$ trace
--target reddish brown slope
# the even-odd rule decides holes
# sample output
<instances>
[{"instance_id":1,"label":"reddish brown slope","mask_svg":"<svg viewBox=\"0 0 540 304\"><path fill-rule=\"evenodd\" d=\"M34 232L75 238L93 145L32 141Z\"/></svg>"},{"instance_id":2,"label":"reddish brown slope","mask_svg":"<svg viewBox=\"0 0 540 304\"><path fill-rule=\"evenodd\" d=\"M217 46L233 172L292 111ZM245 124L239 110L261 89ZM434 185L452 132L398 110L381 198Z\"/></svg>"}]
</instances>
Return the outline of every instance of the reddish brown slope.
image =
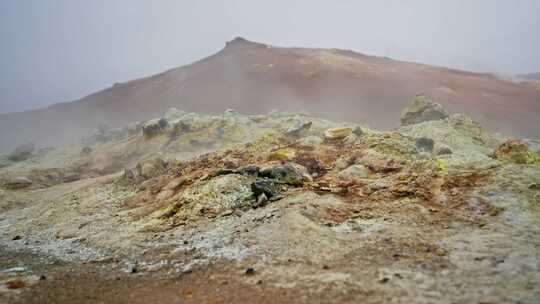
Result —
<instances>
[{"instance_id":1,"label":"reddish brown slope","mask_svg":"<svg viewBox=\"0 0 540 304\"><path fill-rule=\"evenodd\" d=\"M400 110L419 92L430 95L452 111L465 113L479 120L490 129L523 136L540 136L540 90L530 86L497 79L491 75L472 73L364 55L349 51L312 49L276 48L236 38L217 54L190 65L170 70L161 74L117 85L74 102L61 104L35 111L0 115L0 150L7 150L20 143L34 141L43 144L63 144L76 141L81 135L90 133L97 124L103 122L119 127L131 121L153 118L172 106L191 111L218 112L230 108L249 113L264 112L272 109L305 110L328 118L362 122L378 128L390 128L398 126Z\"/></svg>"}]
</instances>

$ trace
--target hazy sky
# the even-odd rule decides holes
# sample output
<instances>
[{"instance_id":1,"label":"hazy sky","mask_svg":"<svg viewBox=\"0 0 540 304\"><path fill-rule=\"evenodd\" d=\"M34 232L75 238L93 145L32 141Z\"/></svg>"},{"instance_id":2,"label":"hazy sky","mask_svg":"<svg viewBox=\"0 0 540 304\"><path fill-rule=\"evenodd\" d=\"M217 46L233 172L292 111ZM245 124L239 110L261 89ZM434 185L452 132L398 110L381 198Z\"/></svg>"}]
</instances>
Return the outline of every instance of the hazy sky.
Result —
<instances>
[{"instance_id":1,"label":"hazy sky","mask_svg":"<svg viewBox=\"0 0 540 304\"><path fill-rule=\"evenodd\" d=\"M191 62L216 52L224 46L224 42L240 35L251 40L282 46L295 46L341 48L399 59L474 70L501 73L518 73L540 71L540 1L536 0L375 0L371 1L333 0L274 0L264 1L242 0L153 1L149 0L0 0L0 112L16 111L45 106L53 103L73 100L118 82L149 75Z\"/></svg>"}]
</instances>

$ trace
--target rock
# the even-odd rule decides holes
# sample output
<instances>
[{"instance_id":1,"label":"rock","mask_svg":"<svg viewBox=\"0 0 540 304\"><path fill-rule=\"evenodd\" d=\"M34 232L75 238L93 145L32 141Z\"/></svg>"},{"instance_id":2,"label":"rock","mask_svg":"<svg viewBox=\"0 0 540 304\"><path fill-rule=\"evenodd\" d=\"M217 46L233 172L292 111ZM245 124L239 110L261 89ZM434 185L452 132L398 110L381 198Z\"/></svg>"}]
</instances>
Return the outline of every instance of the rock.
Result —
<instances>
[{"instance_id":1,"label":"rock","mask_svg":"<svg viewBox=\"0 0 540 304\"><path fill-rule=\"evenodd\" d=\"M453 152L450 147L447 147L449 146L442 144L444 145L440 145L440 147L436 150L435 154L439 156L442 155L449 155L453 153Z\"/></svg>"},{"instance_id":2,"label":"rock","mask_svg":"<svg viewBox=\"0 0 540 304\"><path fill-rule=\"evenodd\" d=\"M136 175L140 176L147 179L154 177L164 172L167 167L167 163L162 159L158 156L156 156L151 158L144 160L138 163L135 169Z\"/></svg>"},{"instance_id":3,"label":"rock","mask_svg":"<svg viewBox=\"0 0 540 304\"><path fill-rule=\"evenodd\" d=\"M415 145L418 151L419 150L421 152L426 152L430 153L433 151L434 145L434 141L430 138L424 137L420 137L415 140Z\"/></svg>"},{"instance_id":4,"label":"rock","mask_svg":"<svg viewBox=\"0 0 540 304\"><path fill-rule=\"evenodd\" d=\"M138 268L136 264L134 263L128 263L125 268L124 272L128 273L133 274L138 272Z\"/></svg>"},{"instance_id":5,"label":"rock","mask_svg":"<svg viewBox=\"0 0 540 304\"><path fill-rule=\"evenodd\" d=\"M301 186L306 180L305 173L301 172L298 168L296 168L290 164L284 164L286 165L281 165L268 168L262 169L260 173L261 176L276 180L277 182L296 186Z\"/></svg>"},{"instance_id":6,"label":"rock","mask_svg":"<svg viewBox=\"0 0 540 304\"><path fill-rule=\"evenodd\" d=\"M246 176L253 176L257 177L259 174L260 168L257 166L253 165L249 165L247 166L241 167L236 170L235 172L238 174Z\"/></svg>"},{"instance_id":7,"label":"rock","mask_svg":"<svg viewBox=\"0 0 540 304\"><path fill-rule=\"evenodd\" d=\"M16 148L9 154L7 158L12 161L18 162L27 160L28 159L32 157L35 150L35 145L32 143L27 143Z\"/></svg>"},{"instance_id":8,"label":"rock","mask_svg":"<svg viewBox=\"0 0 540 304\"><path fill-rule=\"evenodd\" d=\"M354 158L348 155L347 155L339 158L335 161L334 166L336 169L340 171L345 169L354 163Z\"/></svg>"},{"instance_id":9,"label":"rock","mask_svg":"<svg viewBox=\"0 0 540 304\"><path fill-rule=\"evenodd\" d=\"M350 135L353 131L352 128L347 127L344 127L340 128L335 128L327 129L324 133L325 138L331 140L336 140L343 139Z\"/></svg>"},{"instance_id":10,"label":"rock","mask_svg":"<svg viewBox=\"0 0 540 304\"><path fill-rule=\"evenodd\" d=\"M285 133L288 136L296 137L300 137L303 133L310 129L312 125L312 124L311 120L310 122L304 123L288 129Z\"/></svg>"},{"instance_id":11,"label":"rock","mask_svg":"<svg viewBox=\"0 0 540 304\"><path fill-rule=\"evenodd\" d=\"M136 178L135 170L127 169L127 167L124 171L123 178L130 180L132 180Z\"/></svg>"},{"instance_id":12,"label":"rock","mask_svg":"<svg viewBox=\"0 0 540 304\"><path fill-rule=\"evenodd\" d=\"M249 276L252 275L256 274L255 273L255 269L250 267L246 269L245 274Z\"/></svg>"},{"instance_id":13,"label":"rock","mask_svg":"<svg viewBox=\"0 0 540 304\"><path fill-rule=\"evenodd\" d=\"M250 185L251 190L256 198L259 200L261 195L265 195L265 198L270 199L278 197L280 193L280 185L274 181L269 179L259 179L254 182Z\"/></svg>"},{"instance_id":14,"label":"rock","mask_svg":"<svg viewBox=\"0 0 540 304\"><path fill-rule=\"evenodd\" d=\"M255 208L261 207L265 206L268 201L267 195L263 193L261 194L260 194L256 201L256 203L252 206Z\"/></svg>"},{"instance_id":15,"label":"rock","mask_svg":"<svg viewBox=\"0 0 540 304\"><path fill-rule=\"evenodd\" d=\"M540 157L537 153L530 151L527 145L522 141L518 139L508 139L497 147L494 153L495 158L502 161L506 162L510 162L520 164L540 164Z\"/></svg>"},{"instance_id":16,"label":"rock","mask_svg":"<svg viewBox=\"0 0 540 304\"><path fill-rule=\"evenodd\" d=\"M357 126L357 127L354 128L352 132L354 132L352 133L358 137L361 137L364 133L362 129L362 128Z\"/></svg>"},{"instance_id":17,"label":"rock","mask_svg":"<svg viewBox=\"0 0 540 304\"><path fill-rule=\"evenodd\" d=\"M290 160L294 159L296 155L296 151L294 149L286 148L285 149L281 149L270 153L268 157L269 160Z\"/></svg>"},{"instance_id":18,"label":"rock","mask_svg":"<svg viewBox=\"0 0 540 304\"><path fill-rule=\"evenodd\" d=\"M189 203L183 205L183 211L184 215L190 214L191 216L198 217L202 216L211 217L217 216L228 210L234 210L246 207L251 207L251 203L253 198L253 193L250 188L251 181L253 180L247 177L236 174L228 174L230 175L219 176L197 186L186 189L182 194L181 200Z\"/></svg>"},{"instance_id":19,"label":"rock","mask_svg":"<svg viewBox=\"0 0 540 304\"><path fill-rule=\"evenodd\" d=\"M528 188L528 189L535 190L540 190L540 183L533 183L529 185Z\"/></svg>"},{"instance_id":20,"label":"rock","mask_svg":"<svg viewBox=\"0 0 540 304\"><path fill-rule=\"evenodd\" d=\"M413 103L404 109L401 115L401 124L402 126L420 123L425 121L442 120L450 116L448 113L440 104L433 102L423 95L417 95L414 100Z\"/></svg>"},{"instance_id":21,"label":"rock","mask_svg":"<svg viewBox=\"0 0 540 304\"><path fill-rule=\"evenodd\" d=\"M161 128L161 129L165 129L168 125L168 121L164 118L162 118L158 120L158 123Z\"/></svg>"},{"instance_id":22,"label":"rock","mask_svg":"<svg viewBox=\"0 0 540 304\"><path fill-rule=\"evenodd\" d=\"M3 184L5 188L13 190L21 189L26 188L32 185L32 181L28 178L24 176L18 176L20 177L16 177L9 179L5 180Z\"/></svg>"},{"instance_id":23,"label":"rock","mask_svg":"<svg viewBox=\"0 0 540 304\"><path fill-rule=\"evenodd\" d=\"M362 165L352 165L339 173L337 178L341 179L351 181L349 180L365 179L369 177L369 169Z\"/></svg>"},{"instance_id":24,"label":"rock","mask_svg":"<svg viewBox=\"0 0 540 304\"><path fill-rule=\"evenodd\" d=\"M161 126L164 124L161 119L157 120L152 120L147 122L142 125L142 130L144 137L148 139L156 136L162 133L164 127Z\"/></svg>"}]
</instances>

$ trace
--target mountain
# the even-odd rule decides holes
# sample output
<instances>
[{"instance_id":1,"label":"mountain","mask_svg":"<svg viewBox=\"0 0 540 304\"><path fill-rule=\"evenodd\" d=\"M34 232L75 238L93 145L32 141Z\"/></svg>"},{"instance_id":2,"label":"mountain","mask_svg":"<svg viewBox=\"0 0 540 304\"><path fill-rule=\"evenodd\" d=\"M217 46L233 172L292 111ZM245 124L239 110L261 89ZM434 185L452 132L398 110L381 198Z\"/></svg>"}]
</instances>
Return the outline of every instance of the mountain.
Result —
<instances>
[{"instance_id":1,"label":"mountain","mask_svg":"<svg viewBox=\"0 0 540 304\"><path fill-rule=\"evenodd\" d=\"M226 43L226 47L214 55L186 66L175 68L153 76L116 84L111 87L72 102L58 104L42 109L18 113L0 114L0 151L12 150L17 145L32 141L39 145L53 145L77 143L82 135L88 135L102 122L117 128L131 122L156 117L171 107L189 111L216 113L232 108L244 113L259 113L273 110L304 110L326 118L364 123L373 127L386 129L398 127L400 111L419 93L426 94L453 112L465 113L479 121L490 130L526 137L540 136L540 90L532 86L503 80L489 74L475 73L366 55L346 50L329 49L281 48L237 38Z\"/></svg>"}]
</instances>

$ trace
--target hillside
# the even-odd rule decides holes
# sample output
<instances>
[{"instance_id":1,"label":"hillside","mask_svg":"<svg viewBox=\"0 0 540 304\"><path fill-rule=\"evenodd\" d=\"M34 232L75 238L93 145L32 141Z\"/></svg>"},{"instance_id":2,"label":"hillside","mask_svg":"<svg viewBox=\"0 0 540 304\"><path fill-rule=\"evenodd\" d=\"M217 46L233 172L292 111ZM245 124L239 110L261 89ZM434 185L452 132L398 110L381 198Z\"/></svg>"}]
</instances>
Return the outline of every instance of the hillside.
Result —
<instances>
[{"instance_id":1,"label":"hillside","mask_svg":"<svg viewBox=\"0 0 540 304\"><path fill-rule=\"evenodd\" d=\"M216 113L232 107L242 113L262 113L273 109L288 110L307 110L315 115L331 119L362 123L377 128L387 129L398 127L400 110L418 93L429 95L451 111L465 113L479 121L489 129L526 137L538 137L540 133L540 91L530 86L497 79L493 75L473 73L365 55L349 51L328 49L280 48L236 38L218 53L200 61L153 76L122 83L70 103L64 103L33 111L0 115L0 153L10 150L18 145L32 141L40 145L76 143L81 136L90 134L100 122L118 127L134 121L155 117L172 106L189 111Z\"/></svg>"}]
</instances>

